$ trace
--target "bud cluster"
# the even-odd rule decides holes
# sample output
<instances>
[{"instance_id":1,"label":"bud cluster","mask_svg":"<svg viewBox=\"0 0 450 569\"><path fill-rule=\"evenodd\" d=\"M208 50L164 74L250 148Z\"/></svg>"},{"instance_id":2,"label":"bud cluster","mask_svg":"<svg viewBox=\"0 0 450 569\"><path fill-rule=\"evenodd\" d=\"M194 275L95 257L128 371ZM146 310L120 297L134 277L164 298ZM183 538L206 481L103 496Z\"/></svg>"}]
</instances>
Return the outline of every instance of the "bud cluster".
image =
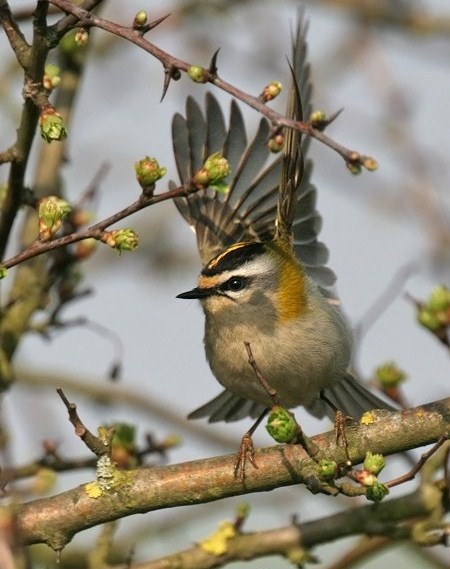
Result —
<instances>
[{"instance_id":1,"label":"bud cluster","mask_svg":"<svg viewBox=\"0 0 450 569\"><path fill-rule=\"evenodd\" d=\"M283 148L284 144L284 136L282 133L278 133L273 136L269 139L268 146L270 151L275 154L280 152Z\"/></svg>"},{"instance_id":2,"label":"bud cluster","mask_svg":"<svg viewBox=\"0 0 450 569\"><path fill-rule=\"evenodd\" d=\"M40 133L42 138L49 143L53 141L63 141L67 136L67 132L65 124L61 114L52 107L48 107L43 109L40 115L39 119Z\"/></svg>"},{"instance_id":3,"label":"bud cluster","mask_svg":"<svg viewBox=\"0 0 450 569\"><path fill-rule=\"evenodd\" d=\"M55 88L60 85L61 79L60 75L61 71L57 65L51 64L47 64L45 67L43 81L43 85L46 90L51 91Z\"/></svg>"},{"instance_id":4,"label":"bud cluster","mask_svg":"<svg viewBox=\"0 0 450 569\"><path fill-rule=\"evenodd\" d=\"M365 458L363 468L362 470L352 470L352 478L357 482L366 488L366 498L371 501L376 502L381 501L390 492L387 486L379 481L377 477L385 466L385 458L380 454L374 454L368 451Z\"/></svg>"},{"instance_id":5,"label":"bud cluster","mask_svg":"<svg viewBox=\"0 0 450 569\"><path fill-rule=\"evenodd\" d=\"M64 219L71 210L71 206L66 201L55 196L49 196L40 200L38 209L39 225L39 241L50 241L61 227Z\"/></svg>"},{"instance_id":6,"label":"bud cluster","mask_svg":"<svg viewBox=\"0 0 450 569\"><path fill-rule=\"evenodd\" d=\"M136 162L134 167L135 169L136 177L142 189L146 192L153 191L155 183L165 175L167 171L166 167L161 167L156 159L147 156L137 162Z\"/></svg>"},{"instance_id":7,"label":"bud cluster","mask_svg":"<svg viewBox=\"0 0 450 569\"><path fill-rule=\"evenodd\" d=\"M299 427L293 414L283 407L277 405L272 408L267 420L266 429L270 436L278 443L287 443L293 440L297 436Z\"/></svg>"},{"instance_id":8,"label":"bud cluster","mask_svg":"<svg viewBox=\"0 0 450 569\"><path fill-rule=\"evenodd\" d=\"M401 383L407 379L407 375L404 371L399 368L395 362L391 361L383 364L376 368L375 373L376 379L383 389L386 389L398 387L400 383Z\"/></svg>"},{"instance_id":9,"label":"bud cluster","mask_svg":"<svg viewBox=\"0 0 450 569\"><path fill-rule=\"evenodd\" d=\"M224 180L227 177L231 170L227 160L220 152L216 152L208 157L201 168L193 175L193 184L199 189L205 189L210 187L219 192L224 192L228 191L228 186Z\"/></svg>"},{"instance_id":10,"label":"bud cluster","mask_svg":"<svg viewBox=\"0 0 450 569\"><path fill-rule=\"evenodd\" d=\"M441 333L443 334L450 325L450 289L444 285L439 285L434 288L425 303L418 303L417 320L422 326L439 335Z\"/></svg>"},{"instance_id":11,"label":"bud cluster","mask_svg":"<svg viewBox=\"0 0 450 569\"><path fill-rule=\"evenodd\" d=\"M132 251L136 249L138 245L138 237L135 231L127 228L128 229L121 229L108 231L104 231L100 240L105 243L112 248L115 249L120 253L123 251Z\"/></svg>"},{"instance_id":12,"label":"bud cluster","mask_svg":"<svg viewBox=\"0 0 450 569\"><path fill-rule=\"evenodd\" d=\"M259 96L260 100L265 103L270 101L274 99L281 93L282 89L282 84L278 81L273 81L265 86L262 92Z\"/></svg>"}]
</instances>

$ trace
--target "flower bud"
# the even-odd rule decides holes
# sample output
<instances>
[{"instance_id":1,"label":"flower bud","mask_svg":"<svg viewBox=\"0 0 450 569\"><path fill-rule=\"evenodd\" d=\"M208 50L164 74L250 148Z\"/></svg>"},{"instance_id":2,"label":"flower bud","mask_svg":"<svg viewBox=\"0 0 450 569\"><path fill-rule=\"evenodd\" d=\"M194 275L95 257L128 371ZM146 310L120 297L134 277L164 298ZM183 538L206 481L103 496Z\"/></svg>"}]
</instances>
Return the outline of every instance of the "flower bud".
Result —
<instances>
[{"instance_id":1,"label":"flower bud","mask_svg":"<svg viewBox=\"0 0 450 569\"><path fill-rule=\"evenodd\" d=\"M60 68L53 64L47 64L44 71L43 84L44 88L51 91L60 84L61 79L60 74Z\"/></svg>"},{"instance_id":2,"label":"flower bud","mask_svg":"<svg viewBox=\"0 0 450 569\"><path fill-rule=\"evenodd\" d=\"M136 177L140 185L143 189L147 189L154 186L155 182L161 178L166 174L167 170L165 167L160 167L158 161L154 158L147 157L135 163L135 167Z\"/></svg>"},{"instance_id":3,"label":"flower bud","mask_svg":"<svg viewBox=\"0 0 450 569\"><path fill-rule=\"evenodd\" d=\"M217 191L222 192L226 192L228 189L228 185L223 181L230 172L230 167L226 157L225 159L219 151L209 156L204 163L202 168L200 169L194 174L193 179L194 184L201 189L211 187Z\"/></svg>"},{"instance_id":4,"label":"flower bud","mask_svg":"<svg viewBox=\"0 0 450 569\"><path fill-rule=\"evenodd\" d=\"M0 280L1 280L7 277L8 269L2 266L0 266Z\"/></svg>"},{"instance_id":5,"label":"flower bud","mask_svg":"<svg viewBox=\"0 0 450 569\"><path fill-rule=\"evenodd\" d=\"M207 78L207 72L204 68L200 66L193 65L188 68L187 72L189 77L195 82L200 83L206 83L208 79Z\"/></svg>"},{"instance_id":6,"label":"flower bud","mask_svg":"<svg viewBox=\"0 0 450 569\"><path fill-rule=\"evenodd\" d=\"M282 84L277 81L273 81L267 85L263 90L259 97L264 103L271 101L275 98L281 93L282 89Z\"/></svg>"},{"instance_id":7,"label":"flower bud","mask_svg":"<svg viewBox=\"0 0 450 569\"><path fill-rule=\"evenodd\" d=\"M401 383L407 378L407 374L396 365L395 362L391 361L384 364L378 367L375 371L376 378L382 387L385 388L397 387Z\"/></svg>"},{"instance_id":8,"label":"flower bud","mask_svg":"<svg viewBox=\"0 0 450 569\"><path fill-rule=\"evenodd\" d=\"M368 487L370 487L374 485L377 481L377 476L372 473L366 470L355 470L357 471L353 471L353 477L355 481L356 481L363 486Z\"/></svg>"},{"instance_id":9,"label":"flower bud","mask_svg":"<svg viewBox=\"0 0 450 569\"><path fill-rule=\"evenodd\" d=\"M125 251L132 251L136 249L138 245L138 237L135 231L127 228L128 229L123 229L108 231L104 231L102 236L101 241L120 252Z\"/></svg>"},{"instance_id":10,"label":"flower bud","mask_svg":"<svg viewBox=\"0 0 450 569\"><path fill-rule=\"evenodd\" d=\"M366 489L366 498L371 501L378 502L385 498L389 493L389 488L385 485L377 481L371 486Z\"/></svg>"},{"instance_id":11,"label":"flower bud","mask_svg":"<svg viewBox=\"0 0 450 569\"><path fill-rule=\"evenodd\" d=\"M62 226L62 221L71 210L71 206L66 201L54 196L49 196L40 200L38 212L39 222L39 239L42 241L47 241L51 239Z\"/></svg>"},{"instance_id":12,"label":"flower bud","mask_svg":"<svg viewBox=\"0 0 450 569\"><path fill-rule=\"evenodd\" d=\"M67 132L64 121L60 113L59 113L52 107L48 107L42 111L39 119L40 131L41 136L45 141L49 143L53 141L61 141L67 137Z\"/></svg>"},{"instance_id":13,"label":"flower bud","mask_svg":"<svg viewBox=\"0 0 450 569\"><path fill-rule=\"evenodd\" d=\"M274 406L271 411L268 417L266 428L270 436L278 443L286 443L294 439L294 438L298 433L298 426L292 413L280 406Z\"/></svg>"},{"instance_id":14,"label":"flower bud","mask_svg":"<svg viewBox=\"0 0 450 569\"><path fill-rule=\"evenodd\" d=\"M283 148L284 144L284 135L280 133L279 133L270 138L268 143L269 149L272 153L276 153L280 152Z\"/></svg>"},{"instance_id":15,"label":"flower bud","mask_svg":"<svg viewBox=\"0 0 450 569\"><path fill-rule=\"evenodd\" d=\"M382 454L373 454L369 451L367 451L364 462L364 469L373 474L377 476L385 466L385 460Z\"/></svg>"},{"instance_id":16,"label":"flower bud","mask_svg":"<svg viewBox=\"0 0 450 569\"><path fill-rule=\"evenodd\" d=\"M89 38L89 34L87 30L83 28L79 28L75 33L74 39L76 44L79 46L85 46L87 43Z\"/></svg>"}]
</instances>

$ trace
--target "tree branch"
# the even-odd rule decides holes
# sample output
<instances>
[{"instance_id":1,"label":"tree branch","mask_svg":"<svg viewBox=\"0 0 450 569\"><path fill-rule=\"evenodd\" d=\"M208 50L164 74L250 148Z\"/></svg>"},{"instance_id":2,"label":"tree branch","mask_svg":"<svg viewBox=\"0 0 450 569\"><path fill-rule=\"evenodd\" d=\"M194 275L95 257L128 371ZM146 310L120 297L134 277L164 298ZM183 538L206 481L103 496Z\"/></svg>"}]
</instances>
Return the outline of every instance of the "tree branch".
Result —
<instances>
[{"instance_id":1,"label":"tree branch","mask_svg":"<svg viewBox=\"0 0 450 569\"><path fill-rule=\"evenodd\" d=\"M272 555L280 555L299 565L314 559L308 551L312 547L354 535L383 536L388 539L388 543L393 540L406 539L414 536L415 523L421 518L429 516L439 506L442 495L436 487L428 484L409 494L376 505L365 505L343 511L336 514L299 524L295 523L284 527L256 532L239 532L228 541L225 552L220 556L209 553L201 544L191 548L156 560L129 565L129 569L167 569L173 567L182 567L186 569L210 569L216 567L222 567L233 561L255 559Z\"/></svg>"},{"instance_id":2,"label":"tree branch","mask_svg":"<svg viewBox=\"0 0 450 569\"><path fill-rule=\"evenodd\" d=\"M111 491L96 498L90 497L85 484L53 497L33 501L18 507L17 514L22 541L26 544L45 543L57 550L62 549L78 531L129 515L178 506L198 504L243 494L271 490L279 487L302 483L309 483L311 460L300 446L286 445L260 449L254 454L258 469L248 468L244 486L233 474L235 456L231 455L150 469L132 470L123 473L123 481ZM395 413L383 411L374 412L374 423L349 428L347 433L350 455L354 464L362 462L368 450L385 455L401 452L435 442L444 434L450 434L450 397L437 402ZM336 446L335 431L313 437L314 442L329 459L343 465L346 460L344 449Z\"/></svg>"},{"instance_id":3,"label":"tree branch","mask_svg":"<svg viewBox=\"0 0 450 569\"><path fill-rule=\"evenodd\" d=\"M295 121L284 116L263 103L259 97L252 96L220 78L214 65L210 65L210 69L203 69L202 83L210 83L233 96L259 112L269 120L274 132L284 128L297 130L314 138L329 147L342 156L348 165L361 166L371 170L376 168L376 163L374 159L358 152L347 148L333 140L320 130L314 127L310 121ZM160 61L164 67L166 74L165 92L167 88L167 79L173 77L176 71L188 72L192 64L175 57L166 52L144 38L141 31L130 26L124 26L101 18L82 8L75 5L70 0L49 0L52 4L78 19L80 25L86 27L97 27L123 38L143 49Z\"/></svg>"},{"instance_id":4,"label":"tree branch","mask_svg":"<svg viewBox=\"0 0 450 569\"><path fill-rule=\"evenodd\" d=\"M2 263L2 267L6 268L10 268L32 258L79 241L90 238L100 239L104 230L115 223L151 205L174 198L184 196L196 190L195 188L187 190L183 185L158 195L147 195L143 193L137 200L125 208L103 220L85 229L68 234L54 240L44 242L36 241L20 253L6 260Z\"/></svg>"}]
</instances>

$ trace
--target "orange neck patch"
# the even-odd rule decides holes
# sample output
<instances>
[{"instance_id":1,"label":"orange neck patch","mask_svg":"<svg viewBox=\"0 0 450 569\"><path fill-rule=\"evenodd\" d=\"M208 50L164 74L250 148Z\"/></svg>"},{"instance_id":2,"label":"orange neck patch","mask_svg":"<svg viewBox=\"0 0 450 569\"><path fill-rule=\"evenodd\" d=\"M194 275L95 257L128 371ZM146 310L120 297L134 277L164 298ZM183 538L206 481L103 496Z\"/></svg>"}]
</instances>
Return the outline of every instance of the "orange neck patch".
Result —
<instances>
[{"instance_id":1,"label":"orange neck patch","mask_svg":"<svg viewBox=\"0 0 450 569\"><path fill-rule=\"evenodd\" d=\"M300 266L293 260L283 255L283 264L280 273L278 291L278 305L280 322L287 322L300 316L307 309L306 288L305 276Z\"/></svg>"}]
</instances>

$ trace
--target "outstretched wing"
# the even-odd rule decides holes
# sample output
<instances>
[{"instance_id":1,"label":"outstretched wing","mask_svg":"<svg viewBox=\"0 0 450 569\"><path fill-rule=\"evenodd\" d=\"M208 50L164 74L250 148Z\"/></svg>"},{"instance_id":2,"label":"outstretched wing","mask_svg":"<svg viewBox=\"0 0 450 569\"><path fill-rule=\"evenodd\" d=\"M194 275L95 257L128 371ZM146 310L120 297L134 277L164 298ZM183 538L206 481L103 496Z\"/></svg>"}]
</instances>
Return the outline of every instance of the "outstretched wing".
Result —
<instances>
[{"instance_id":1,"label":"outstretched wing","mask_svg":"<svg viewBox=\"0 0 450 569\"><path fill-rule=\"evenodd\" d=\"M209 92L206 96L205 115L192 97L187 98L185 116L176 113L172 125L173 145L178 173L183 184L189 184L192 177L211 153L220 152L227 158L231 168L228 194L223 194L210 189L193 193L187 197L174 200L180 212L196 233L199 252L204 265L229 246L239 241L267 241L274 238L275 234L290 235L295 250L309 275L322 287L330 287L335 279L333 272L325 266L328 259L328 250L317 238L321 225L321 218L316 209L316 190L310 181L312 166L311 161L304 161L309 141L295 131L286 132L286 141L283 155L268 164L270 127L266 120L262 119L253 139L249 144L242 114L236 101L232 100L228 129L222 111L215 97ZM288 105L288 115L299 120L311 113L311 89L305 42L306 26L299 23L294 37L291 69L293 78Z\"/></svg>"}]
</instances>

